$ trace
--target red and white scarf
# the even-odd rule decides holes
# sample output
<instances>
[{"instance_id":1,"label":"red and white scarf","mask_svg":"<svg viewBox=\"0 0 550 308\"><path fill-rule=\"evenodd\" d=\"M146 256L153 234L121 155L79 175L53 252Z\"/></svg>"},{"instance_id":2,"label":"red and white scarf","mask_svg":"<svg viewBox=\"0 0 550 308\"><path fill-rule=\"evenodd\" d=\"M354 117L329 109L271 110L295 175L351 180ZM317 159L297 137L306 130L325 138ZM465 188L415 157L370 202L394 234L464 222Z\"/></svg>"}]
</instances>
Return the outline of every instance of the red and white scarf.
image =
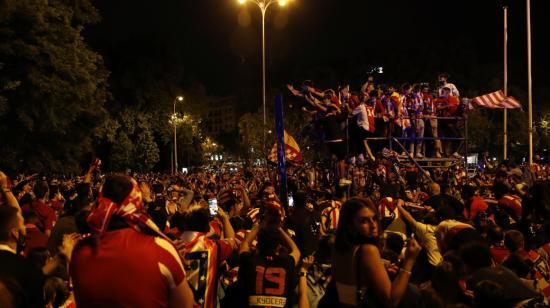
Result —
<instances>
[{"instance_id":1,"label":"red and white scarf","mask_svg":"<svg viewBox=\"0 0 550 308\"><path fill-rule=\"evenodd\" d=\"M137 183L133 178L128 177L132 184L132 190L121 204L117 204L108 198L104 197L102 191L100 191L97 205L88 216L87 221L93 232L98 235L102 235L106 231L113 216L116 216L121 218L132 228L140 232L149 233L148 230L154 234L171 241L167 236L163 234L155 223L151 220L149 216L144 213L142 195L141 191Z\"/></svg>"}]
</instances>

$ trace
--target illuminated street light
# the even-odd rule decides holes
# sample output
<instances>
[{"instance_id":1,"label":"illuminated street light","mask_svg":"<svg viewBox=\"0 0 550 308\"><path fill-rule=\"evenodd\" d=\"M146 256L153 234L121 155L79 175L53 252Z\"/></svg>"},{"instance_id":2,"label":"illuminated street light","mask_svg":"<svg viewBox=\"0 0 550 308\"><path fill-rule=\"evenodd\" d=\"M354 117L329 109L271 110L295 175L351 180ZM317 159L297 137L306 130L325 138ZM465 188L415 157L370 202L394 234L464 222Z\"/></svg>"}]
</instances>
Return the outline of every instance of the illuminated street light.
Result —
<instances>
[{"instance_id":1,"label":"illuminated street light","mask_svg":"<svg viewBox=\"0 0 550 308\"><path fill-rule=\"evenodd\" d=\"M281 7L285 6L288 2L288 0L249 0L247 1L253 3L257 5L261 11L262 17L262 92L263 114L263 124L262 131L263 137L262 148L265 154L266 130L266 72L265 49L265 18L266 12L270 5L277 2ZM247 0L239 0L237 1L241 4L244 4Z\"/></svg>"}]
</instances>

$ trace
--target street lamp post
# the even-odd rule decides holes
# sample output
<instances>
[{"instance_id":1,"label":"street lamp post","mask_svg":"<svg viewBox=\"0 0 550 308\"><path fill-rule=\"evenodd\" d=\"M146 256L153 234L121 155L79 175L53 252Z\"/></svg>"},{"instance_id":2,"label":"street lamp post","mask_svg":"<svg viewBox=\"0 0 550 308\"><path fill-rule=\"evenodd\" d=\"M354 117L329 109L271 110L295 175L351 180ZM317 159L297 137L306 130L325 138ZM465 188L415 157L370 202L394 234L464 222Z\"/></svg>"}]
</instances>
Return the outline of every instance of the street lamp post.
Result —
<instances>
[{"instance_id":1,"label":"street lamp post","mask_svg":"<svg viewBox=\"0 0 550 308\"><path fill-rule=\"evenodd\" d=\"M528 116L529 150L529 154L528 161L529 165L533 165L533 130L532 107L532 63L531 30L531 9L530 0L526 0L527 27L527 45L528 79Z\"/></svg>"},{"instance_id":2,"label":"street lamp post","mask_svg":"<svg viewBox=\"0 0 550 308\"><path fill-rule=\"evenodd\" d=\"M176 110L176 106L177 102L181 102L185 99L182 96L178 96L174 99L173 106L172 123L174 127L174 168L172 171L173 174L177 173L178 168L177 155L177 130L178 120Z\"/></svg>"},{"instance_id":3,"label":"street lamp post","mask_svg":"<svg viewBox=\"0 0 550 308\"><path fill-rule=\"evenodd\" d=\"M263 135L262 144L262 148L265 155L266 129L266 72L265 49L265 18L268 7L272 4L276 2L281 6L285 6L288 0L238 0L239 4L243 4L248 1L252 2L258 6L261 12L262 22L262 92L263 114L263 126L262 131Z\"/></svg>"}]
</instances>

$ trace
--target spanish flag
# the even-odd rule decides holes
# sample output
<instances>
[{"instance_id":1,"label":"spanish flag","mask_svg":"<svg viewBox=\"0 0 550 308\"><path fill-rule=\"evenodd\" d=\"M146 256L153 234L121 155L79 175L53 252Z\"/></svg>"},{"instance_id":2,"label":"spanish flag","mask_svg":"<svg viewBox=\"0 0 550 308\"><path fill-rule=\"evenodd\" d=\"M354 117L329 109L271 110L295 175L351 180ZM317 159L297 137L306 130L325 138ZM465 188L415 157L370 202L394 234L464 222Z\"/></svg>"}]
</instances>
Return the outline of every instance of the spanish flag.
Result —
<instances>
[{"instance_id":1,"label":"spanish flag","mask_svg":"<svg viewBox=\"0 0 550 308\"><path fill-rule=\"evenodd\" d=\"M302 163L303 159L299 146L293 137L285 130L284 132L285 154L286 161L297 164ZM268 156L268 160L274 163L277 163L277 143L275 143L272 148Z\"/></svg>"}]
</instances>

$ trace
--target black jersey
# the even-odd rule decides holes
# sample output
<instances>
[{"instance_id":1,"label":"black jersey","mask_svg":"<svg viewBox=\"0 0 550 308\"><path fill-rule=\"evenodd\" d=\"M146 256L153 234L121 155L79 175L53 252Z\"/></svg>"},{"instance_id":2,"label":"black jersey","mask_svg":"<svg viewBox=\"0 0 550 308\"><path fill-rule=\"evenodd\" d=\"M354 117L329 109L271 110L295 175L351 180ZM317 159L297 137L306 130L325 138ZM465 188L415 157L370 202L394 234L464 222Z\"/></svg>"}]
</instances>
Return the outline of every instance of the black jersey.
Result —
<instances>
[{"instance_id":1,"label":"black jersey","mask_svg":"<svg viewBox=\"0 0 550 308\"><path fill-rule=\"evenodd\" d=\"M295 261L290 255L278 255L265 257L258 254L246 252L240 255L240 259L239 276L238 280L243 297L243 304L249 307L292 307L292 298L296 283Z\"/></svg>"}]
</instances>

